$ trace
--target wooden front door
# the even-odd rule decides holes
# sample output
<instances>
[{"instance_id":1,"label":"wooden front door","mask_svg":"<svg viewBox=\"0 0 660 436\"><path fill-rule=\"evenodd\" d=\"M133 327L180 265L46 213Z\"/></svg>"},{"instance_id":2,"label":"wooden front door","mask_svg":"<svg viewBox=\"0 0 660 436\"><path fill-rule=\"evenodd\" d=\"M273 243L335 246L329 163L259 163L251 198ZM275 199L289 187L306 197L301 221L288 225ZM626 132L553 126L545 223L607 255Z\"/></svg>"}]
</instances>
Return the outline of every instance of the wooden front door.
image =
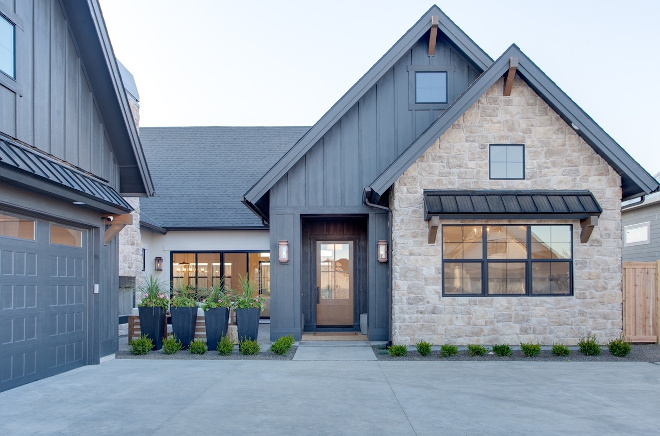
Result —
<instances>
[{"instance_id":1,"label":"wooden front door","mask_svg":"<svg viewBox=\"0 0 660 436\"><path fill-rule=\"evenodd\" d=\"M342 326L353 326L354 322L354 258L352 241L316 241L316 248L316 317L317 327Z\"/></svg>"}]
</instances>

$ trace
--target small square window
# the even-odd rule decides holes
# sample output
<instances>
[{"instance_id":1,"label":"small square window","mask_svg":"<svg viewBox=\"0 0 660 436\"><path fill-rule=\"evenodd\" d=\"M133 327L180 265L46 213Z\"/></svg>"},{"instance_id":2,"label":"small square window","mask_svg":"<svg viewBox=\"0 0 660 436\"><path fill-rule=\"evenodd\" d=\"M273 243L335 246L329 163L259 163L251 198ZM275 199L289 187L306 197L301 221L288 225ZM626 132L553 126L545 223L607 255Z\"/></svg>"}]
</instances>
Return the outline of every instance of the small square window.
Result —
<instances>
[{"instance_id":1,"label":"small square window","mask_svg":"<svg viewBox=\"0 0 660 436\"><path fill-rule=\"evenodd\" d=\"M15 78L15 26L8 20L4 16L0 15L0 71L12 78Z\"/></svg>"},{"instance_id":2,"label":"small square window","mask_svg":"<svg viewBox=\"0 0 660 436\"><path fill-rule=\"evenodd\" d=\"M417 71L415 74L415 103L421 103L425 104L430 103L447 103L447 72L441 71Z\"/></svg>"},{"instance_id":3,"label":"small square window","mask_svg":"<svg viewBox=\"0 0 660 436\"><path fill-rule=\"evenodd\" d=\"M489 169L490 179L524 179L524 145L490 145Z\"/></svg>"}]
</instances>

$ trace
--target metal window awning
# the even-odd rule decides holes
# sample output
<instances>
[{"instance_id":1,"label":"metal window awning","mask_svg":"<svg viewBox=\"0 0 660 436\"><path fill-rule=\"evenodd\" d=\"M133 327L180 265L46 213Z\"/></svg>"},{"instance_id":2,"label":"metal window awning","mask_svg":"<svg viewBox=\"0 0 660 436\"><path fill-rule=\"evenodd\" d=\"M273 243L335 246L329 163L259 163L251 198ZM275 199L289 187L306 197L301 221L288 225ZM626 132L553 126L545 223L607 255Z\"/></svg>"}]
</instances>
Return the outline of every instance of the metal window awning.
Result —
<instances>
[{"instance_id":1,"label":"metal window awning","mask_svg":"<svg viewBox=\"0 0 660 436\"><path fill-rule=\"evenodd\" d=\"M116 214L123 214L133 210L123 197L114 189L101 179L33 149L4 139L0 139L0 180L60 198L82 204L100 211Z\"/></svg>"},{"instance_id":2,"label":"metal window awning","mask_svg":"<svg viewBox=\"0 0 660 436\"><path fill-rule=\"evenodd\" d=\"M602 210L596 199L590 191L534 190L513 191L509 190L461 190L455 191L433 190L424 190L424 219L429 221L429 242L434 244L440 219L566 219L581 220L582 230L581 241L587 242Z\"/></svg>"}]
</instances>

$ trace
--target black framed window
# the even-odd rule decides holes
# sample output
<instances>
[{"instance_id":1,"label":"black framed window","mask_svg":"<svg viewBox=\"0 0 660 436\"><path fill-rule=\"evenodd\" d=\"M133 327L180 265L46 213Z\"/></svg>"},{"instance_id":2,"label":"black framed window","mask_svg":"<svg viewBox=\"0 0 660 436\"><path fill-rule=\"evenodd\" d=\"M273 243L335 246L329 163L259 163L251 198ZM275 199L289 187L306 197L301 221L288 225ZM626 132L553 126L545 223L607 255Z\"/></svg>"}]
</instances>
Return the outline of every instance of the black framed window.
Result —
<instances>
[{"instance_id":1,"label":"black framed window","mask_svg":"<svg viewBox=\"0 0 660 436\"><path fill-rule=\"evenodd\" d=\"M489 171L490 179L525 179L524 151L524 145L520 144L491 144L489 151Z\"/></svg>"},{"instance_id":2,"label":"black framed window","mask_svg":"<svg viewBox=\"0 0 660 436\"><path fill-rule=\"evenodd\" d=\"M145 271L146 269L146 249L144 248L142 248L142 271Z\"/></svg>"},{"instance_id":3,"label":"black framed window","mask_svg":"<svg viewBox=\"0 0 660 436\"><path fill-rule=\"evenodd\" d=\"M2 15L0 15L0 71L15 80L15 25Z\"/></svg>"},{"instance_id":4,"label":"black framed window","mask_svg":"<svg viewBox=\"0 0 660 436\"><path fill-rule=\"evenodd\" d=\"M443 295L450 296L563 296L572 295L572 225L444 225L443 230Z\"/></svg>"}]
</instances>

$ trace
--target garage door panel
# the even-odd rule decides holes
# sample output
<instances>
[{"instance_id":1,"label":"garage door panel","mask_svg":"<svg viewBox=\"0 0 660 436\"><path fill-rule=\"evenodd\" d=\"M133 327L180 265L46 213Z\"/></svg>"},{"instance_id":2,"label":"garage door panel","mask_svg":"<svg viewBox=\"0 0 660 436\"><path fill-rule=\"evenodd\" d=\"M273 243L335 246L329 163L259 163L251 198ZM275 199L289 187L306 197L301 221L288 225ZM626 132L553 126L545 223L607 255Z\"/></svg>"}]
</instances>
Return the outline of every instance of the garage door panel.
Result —
<instances>
[{"instance_id":1,"label":"garage door panel","mask_svg":"<svg viewBox=\"0 0 660 436\"><path fill-rule=\"evenodd\" d=\"M36 240L22 240L14 238L0 237L0 391L79 367L86 363L87 349L87 300L89 291L87 281L87 232L83 230L83 247L52 244L50 236L51 223L37 220Z\"/></svg>"}]
</instances>

